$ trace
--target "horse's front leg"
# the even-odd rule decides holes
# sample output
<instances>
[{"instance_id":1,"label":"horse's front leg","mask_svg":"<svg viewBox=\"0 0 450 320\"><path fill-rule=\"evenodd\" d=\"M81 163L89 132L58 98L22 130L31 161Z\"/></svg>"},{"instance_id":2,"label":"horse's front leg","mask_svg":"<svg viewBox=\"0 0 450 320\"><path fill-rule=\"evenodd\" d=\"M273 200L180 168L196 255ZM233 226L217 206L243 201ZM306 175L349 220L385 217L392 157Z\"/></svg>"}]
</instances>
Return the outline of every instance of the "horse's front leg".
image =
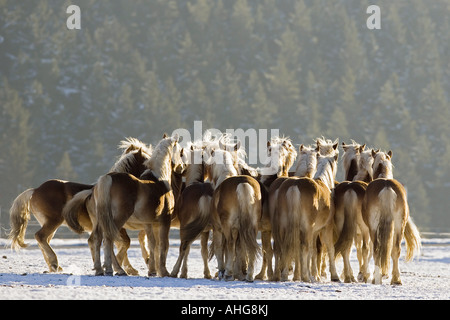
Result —
<instances>
[{"instance_id":1,"label":"horse's front leg","mask_svg":"<svg viewBox=\"0 0 450 320\"><path fill-rule=\"evenodd\" d=\"M167 216L161 224L160 222L159 230L160 228L159 235L160 238L159 243L159 248L160 246L159 255L160 255L159 262L159 276L164 277L166 277L170 275L166 267L166 262L169 245L169 241L170 221L170 216Z\"/></svg>"}]
</instances>

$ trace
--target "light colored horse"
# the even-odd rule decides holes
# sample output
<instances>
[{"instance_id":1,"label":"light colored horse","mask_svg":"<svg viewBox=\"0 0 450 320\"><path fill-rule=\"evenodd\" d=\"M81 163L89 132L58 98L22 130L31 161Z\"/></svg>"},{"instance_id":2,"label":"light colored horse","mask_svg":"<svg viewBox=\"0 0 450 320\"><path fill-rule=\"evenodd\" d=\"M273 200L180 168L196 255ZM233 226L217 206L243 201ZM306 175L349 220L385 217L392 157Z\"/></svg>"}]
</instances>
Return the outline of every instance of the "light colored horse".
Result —
<instances>
[{"instance_id":1,"label":"light colored horse","mask_svg":"<svg viewBox=\"0 0 450 320\"><path fill-rule=\"evenodd\" d=\"M56 254L50 246L50 242L57 229L62 224L68 224L63 214L63 210L64 206L80 193L91 193L94 185L89 185L53 179L45 182L36 188L26 190L15 199L10 210L11 231L9 236L12 242L12 247L16 249L27 246L24 242L24 238L27 225L31 213L33 213L41 226L41 229L36 232L35 236L47 264L50 272L63 271L59 265ZM147 146L137 139L132 138L120 142L119 148L124 150L122 155L112 168L113 171L127 172L140 175L144 170L143 163L150 157L151 151L151 146ZM77 223L81 229L92 230L92 223L84 206L77 213ZM128 237L125 232L124 236L118 244L119 246L126 245Z\"/></svg>"},{"instance_id":2,"label":"light colored horse","mask_svg":"<svg viewBox=\"0 0 450 320\"><path fill-rule=\"evenodd\" d=\"M259 225L259 230L261 233L261 238L263 254L263 258L261 270L254 278L262 280L266 278L266 272L269 279L273 278L273 270L272 265L273 251L271 241L271 228L268 191L273 181L280 177L287 177L290 169L296 159L297 153L290 139L285 137L274 137L267 143L268 155L270 161L266 167L262 169L263 173L259 180L260 182L262 198L262 216Z\"/></svg>"},{"instance_id":3,"label":"light colored horse","mask_svg":"<svg viewBox=\"0 0 450 320\"><path fill-rule=\"evenodd\" d=\"M211 276L208 264L208 244L209 232L212 228L211 223L211 205L213 193L212 183L204 182L205 174L203 159L203 152L202 148L195 147L193 143L183 154L187 158L186 173L186 186L175 204L174 215L174 220L171 225L179 225L180 231L180 242L179 255L177 260L170 275L172 277L177 277L182 264L181 278L187 278L187 262L191 244L201 234L201 251L204 267L204 277L210 280Z\"/></svg>"},{"instance_id":4,"label":"light colored horse","mask_svg":"<svg viewBox=\"0 0 450 320\"><path fill-rule=\"evenodd\" d=\"M316 172L317 160L317 149L312 147L307 147L302 144L299 148L299 157L293 177L283 176L279 177L270 184L268 192L268 205L269 217L271 226L277 223L278 216L277 212L278 202L278 197L279 189L283 182L288 179L295 179L301 177L307 177L312 178ZM270 257L270 261L268 273L269 273L269 279L278 280L280 279L274 275L271 263L273 257ZM280 245L274 237L274 249L275 251L275 246ZM280 256L275 255L276 261ZM281 248L277 248L277 252L280 252Z\"/></svg>"},{"instance_id":5,"label":"light colored horse","mask_svg":"<svg viewBox=\"0 0 450 320\"><path fill-rule=\"evenodd\" d=\"M334 235L335 257L342 255L344 263L344 281L348 283L351 282L356 282L350 263L350 254L353 241L357 234L358 222L358 217L362 220L362 203L367 183L362 181L351 181L358 179L358 176L363 178L363 172L367 172L366 167L360 167L360 154L364 151L365 145L361 145L354 142L350 145L342 144L344 152L343 158L344 174L346 181L340 182L335 188L333 192L333 199L334 205L331 206L333 218L333 223L327 227L332 229ZM363 179L370 179L365 177Z\"/></svg>"},{"instance_id":6,"label":"light colored horse","mask_svg":"<svg viewBox=\"0 0 450 320\"><path fill-rule=\"evenodd\" d=\"M158 276L168 276L169 274L166 268L166 259L169 242L168 237L174 204L174 198L171 185L172 170L179 171L183 169L178 141L178 134L171 138L164 135L163 139L156 146L150 159L145 163L148 168L139 179L129 174L115 173L110 173L99 178L94 190L95 209L97 220L91 235L94 246L94 267L97 276L103 274L100 259L100 249L102 238L104 238L105 246L104 250L105 258L105 272L108 276L113 274L112 263L120 276L125 273L118 263L112 249L112 241L116 239L121 228L140 230L145 230L150 243L150 249L155 248L155 261L152 261L152 254L149 260L149 273L153 272L150 267L155 264Z\"/></svg>"},{"instance_id":7,"label":"light colored horse","mask_svg":"<svg viewBox=\"0 0 450 320\"><path fill-rule=\"evenodd\" d=\"M254 264L260 249L256 240L259 222L261 218L261 192L259 182L250 176L237 175L231 153L225 150L213 150L207 161L210 178L214 186L213 203L213 241L212 245L214 253L218 262L219 278L227 281L235 279L244 279L242 271L244 261L248 263L245 280L253 281Z\"/></svg>"},{"instance_id":8,"label":"light colored horse","mask_svg":"<svg viewBox=\"0 0 450 320\"><path fill-rule=\"evenodd\" d=\"M317 261L317 238L320 234L320 240L327 247L330 264L331 280L340 279L337 275L334 260L334 250L333 235L327 232L325 228L332 220L330 208L332 204L331 197L331 191L334 187L334 181L337 169L337 144L334 145L335 153L327 156L318 155L316 174L313 179L306 177L295 179L286 179L279 188L278 198L277 219L273 219L272 223L274 242L274 252L276 256L275 280L287 281L290 261L295 261L294 281L299 280L301 275L301 280L307 282L318 280Z\"/></svg>"},{"instance_id":9,"label":"light colored horse","mask_svg":"<svg viewBox=\"0 0 450 320\"><path fill-rule=\"evenodd\" d=\"M390 257L393 262L391 285L401 285L400 273L398 264L401 250L401 242L403 237L405 237L406 247L406 261L410 261L414 257L415 253L419 253L421 246L421 240L419 232L412 220L409 214L406 191L402 184L393 178L391 158L392 158L392 152L374 152L374 157L373 170L375 179L367 186L363 206L363 217L370 230L370 237L373 244L373 254L375 267L373 278L373 284L382 284L382 275L387 274L390 264Z\"/></svg>"}]
</instances>

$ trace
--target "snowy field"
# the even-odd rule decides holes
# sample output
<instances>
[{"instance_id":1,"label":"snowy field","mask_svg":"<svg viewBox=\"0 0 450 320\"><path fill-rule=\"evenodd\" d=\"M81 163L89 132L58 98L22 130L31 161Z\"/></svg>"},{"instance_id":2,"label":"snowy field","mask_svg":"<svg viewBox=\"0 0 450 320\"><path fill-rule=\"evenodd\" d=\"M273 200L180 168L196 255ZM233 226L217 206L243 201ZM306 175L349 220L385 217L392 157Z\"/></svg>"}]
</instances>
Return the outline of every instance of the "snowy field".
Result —
<instances>
[{"instance_id":1,"label":"snowy field","mask_svg":"<svg viewBox=\"0 0 450 320\"><path fill-rule=\"evenodd\" d=\"M141 256L137 241L133 239L129 254L130 261L139 272L141 276L115 277L93 277L92 263L86 241L82 239L66 240L54 239L52 243L64 272L53 274L47 273L47 268L42 255L34 240L28 240L31 246L16 253L5 247L7 240L0 238L0 299L129 299L192 300L208 299L217 300L263 300L267 299L276 300L331 300L349 299L354 300L381 300L403 299L408 300L425 299L450 300L450 238L436 238L423 240L422 255L409 263L404 262L404 247L400 265L402 286L390 286L390 279L384 279L382 286L362 283L331 283L329 278L317 283L256 281L252 284L238 281L227 282L203 279L203 266L201 260L199 242L193 244L189 258L189 279L146 277L147 269ZM178 240L171 240L167 266L170 273L178 255ZM358 270L358 264L354 250L351 256L352 266L356 277ZM214 259L209 263L212 275L216 270L216 262ZM338 272L342 271L341 258L337 264ZM255 269L259 272L261 260Z\"/></svg>"}]
</instances>

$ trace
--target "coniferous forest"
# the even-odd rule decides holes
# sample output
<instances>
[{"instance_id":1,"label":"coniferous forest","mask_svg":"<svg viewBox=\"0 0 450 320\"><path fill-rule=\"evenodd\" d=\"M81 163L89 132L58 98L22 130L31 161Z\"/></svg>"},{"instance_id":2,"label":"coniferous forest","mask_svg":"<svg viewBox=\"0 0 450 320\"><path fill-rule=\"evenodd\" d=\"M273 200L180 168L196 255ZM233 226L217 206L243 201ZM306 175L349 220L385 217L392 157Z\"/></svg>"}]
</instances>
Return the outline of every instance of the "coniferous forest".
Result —
<instances>
[{"instance_id":1,"label":"coniferous forest","mask_svg":"<svg viewBox=\"0 0 450 320\"><path fill-rule=\"evenodd\" d=\"M36 0L0 0L0 189L1 227L9 228L8 211L14 198L26 188L36 187L51 177L91 184L109 170L119 153L116 145L125 137L132 136L155 145L165 132L171 133L176 127L192 130L194 121L201 120L204 128L277 129L298 144L312 144L314 138L321 136L349 143L351 138L368 146L393 151L394 176L407 187L411 214L419 228L450 228L450 3L446 0L353 1L341 0L103 0ZM81 30L69 30L66 26L67 6L77 4L81 11ZM368 30L366 8L375 3L381 8L381 30Z\"/></svg>"}]
</instances>

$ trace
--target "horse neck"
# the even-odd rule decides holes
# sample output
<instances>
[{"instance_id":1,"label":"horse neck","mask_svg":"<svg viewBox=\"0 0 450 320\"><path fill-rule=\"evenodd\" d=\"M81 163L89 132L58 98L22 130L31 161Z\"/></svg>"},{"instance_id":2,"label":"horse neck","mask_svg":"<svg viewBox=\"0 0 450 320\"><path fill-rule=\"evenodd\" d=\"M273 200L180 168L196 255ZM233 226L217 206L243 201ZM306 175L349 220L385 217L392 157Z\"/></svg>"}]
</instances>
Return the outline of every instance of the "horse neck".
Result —
<instances>
[{"instance_id":1,"label":"horse neck","mask_svg":"<svg viewBox=\"0 0 450 320\"><path fill-rule=\"evenodd\" d=\"M374 179L380 178L389 179L393 179L393 174L391 169L384 165L379 165L377 170L374 175Z\"/></svg>"},{"instance_id":2,"label":"horse neck","mask_svg":"<svg viewBox=\"0 0 450 320\"><path fill-rule=\"evenodd\" d=\"M203 164L191 164L187 167L186 172L186 186L193 185L191 184L198 183L203 183L204 181L204 169Z\"/></svg>"},{"instance_id":3,"label":"horse neck","mask_svg":"<svg viewBox=\"0 0 450 320\"><path fill-rule=\"evenodd\" d=\"M316 172L316 168L317 168L313 162L314 161L309 161L310 157L301 157L298 162L294 176L301 177L308 177L310 178L314 176Z\"/></svg>"},{"instance_id":4,"label":"horse neck","mask_svg":"<svg viewBox=\"0 0 450 320\"><path fill-rule=\"evenodd\" d=\"M345 169L345 180L348 181L353 181L359 172L359 171L356 158L351 158L346 164L344 161Z\"/></svg>"},{"instance_id":5,"label":"horse neck","mask_svg":"<svg viewBox=\"0 0 450 320\"><path fill-rule=\"evenodd\" d=\"M153 175L158 181L162 181L167 182L168 186L172 185L171 184L172 167L171 162L171 153L169 149L165 152L159 154L155 152L150 160L150 170ZM143 176L146 173L144 172Z\"/></svg>"},{"instance_id":6,"label":"horse neck","mask_svg":"<svg viewBox=\"0 0 450 320\"><path fill-rule=\"evenodd\" d=\"M222 164L218 165L216 164L213 169L212 172L212 179L216 188L226 179L229 177L235 176L237 175L237 171L236 170L233 166Z\"/></svg>"},{"instance_id":7,"label":"horse neck","mask_svg":"<svg viewBox=\"0 0 450 320\"><path fill-rule=\"evenodd\" d=\"M327 158L327 163L322 165L318 166L318 170L315 175L313 179L315 180L319 180L320 181L327 186L330 190L334 188L334 184L335 178L336 173L333 167L333 165Z\"/></svg>"},{"instance_id":8,"label":"horse neck","mask_svg":"<svg viewBox=\"0 0 450 320\"><path fill-rule=\"evenodd\" d=\"M354 176L352 181L360 181L367 182L367 183L372 181L373 179L372 175L368 171L364 169L360 169L356 175Z\"/></svg>"}]
</instances>

